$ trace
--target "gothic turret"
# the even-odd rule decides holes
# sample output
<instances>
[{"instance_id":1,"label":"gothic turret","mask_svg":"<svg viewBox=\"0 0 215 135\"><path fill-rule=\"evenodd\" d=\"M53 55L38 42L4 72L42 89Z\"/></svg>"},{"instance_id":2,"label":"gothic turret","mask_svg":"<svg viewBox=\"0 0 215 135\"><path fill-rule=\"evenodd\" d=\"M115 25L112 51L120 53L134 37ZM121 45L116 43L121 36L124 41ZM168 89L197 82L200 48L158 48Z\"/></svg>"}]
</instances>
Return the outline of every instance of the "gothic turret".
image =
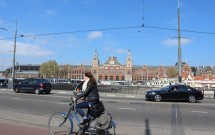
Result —
<instances>
[{"instance_id":1,"label":"gothic turret","mask_svg":"<svg viewBox=\"0 0 215 135\"><path fill-rule=\"evenodd\" d=\"M130 50L129 48L126 60L126 68L125 66L126 70L125 75L125 80L128 81L132 81L132 72L133 62Z\"/></svg>"},{"instance_id":2,"label":"gothic turret","mask_svg":"<svg viewBox=\"0 0 215 135\"><path fill-rule=\"evenodd\" d=\"M92 67L98 67L99 65L99 61L100 63L98 56L97 50L95 50L92 63Z\"/></svg>"},{"instance_id":3,"label":"gothic turret","mask_svg":"<svg viewBox=\"0 0 215 135\"><path fill-rule=\"evenodd\" d=\"M133 64L133 62L130 50L129 48L126 60L126 67L132 68Z\"/></svg>"},{"instance_id":4,"label":"gothic turret","mask_svg":"<svg viewBox=\"0 0 215 135\"><path fill-rule=\"evenodd\" d=\"M98 76L99 72L98 73L99 69L99 61L100 63L98 56L97 50L95 50L92 62L92 71L91 71L94 76L98 82L99 77L98 79L99 74Z\"/></svg>"}]
</instances>

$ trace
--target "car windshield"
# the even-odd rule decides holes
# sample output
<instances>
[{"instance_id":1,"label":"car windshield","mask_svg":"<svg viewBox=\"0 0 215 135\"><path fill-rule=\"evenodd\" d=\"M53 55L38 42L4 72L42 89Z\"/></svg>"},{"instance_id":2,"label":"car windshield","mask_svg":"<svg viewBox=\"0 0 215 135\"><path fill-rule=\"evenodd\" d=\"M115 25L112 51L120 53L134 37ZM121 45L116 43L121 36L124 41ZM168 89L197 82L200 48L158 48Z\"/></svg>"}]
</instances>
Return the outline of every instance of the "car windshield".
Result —
<instances>
[{"instance_id":1,"label":"car windshield","mask_svg":"<svg viewBox=\"0 0 215 135\"><path fill-rule=\"evenodd\" d=\"M50 83L49 80L45 79L40 79L40 82L45 83Z\"/></svg>"},{"instance_id":2,"label":"car windshield","mask_svg":"<svg viewBox=\"0 0 215 135\"><path fill-rule=\"evenodd\" d=\"M169 90L171 86L170 84L169 86L163 87L162 90Z\"/></svg>"}]
</instances>

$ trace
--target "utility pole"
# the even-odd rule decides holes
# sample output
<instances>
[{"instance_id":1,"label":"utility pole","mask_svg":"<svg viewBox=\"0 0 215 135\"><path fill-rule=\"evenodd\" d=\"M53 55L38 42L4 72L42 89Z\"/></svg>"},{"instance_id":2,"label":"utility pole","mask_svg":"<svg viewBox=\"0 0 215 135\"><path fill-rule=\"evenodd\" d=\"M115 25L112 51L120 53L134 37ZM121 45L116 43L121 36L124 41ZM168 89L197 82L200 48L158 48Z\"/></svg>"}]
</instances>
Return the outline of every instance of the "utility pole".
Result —
<instances>
[{"instance_id":1,"label":"utility pole","mask_svg":"<svg viewBox=\"0 0 215 135\"><path fill-rule=\"evenodd\" d=\"M55 82L56 70L55 69L56 63L54 59L54 84Z\"/></svg>"},{"instance_id":2,"label":"utility pole","mask_svg":"<svg viewBox=\"0 0 215 135\"><path fill-rule=\"evenodd\" d=\"M15 21L16 28L15 31L14 44L13 58L13 62L12 71L12 86L14 86L14 79L16 78L15 75L15 64L16 58L15 60L16 49L16 45L17 31L17 21Z\"/></svg>"},{"instance_id":3,"label":"utility pole","mask_svg":"<svg viewBox=\"0 0 215 135\"><path fill-rule=\"evenodd\" d=\"M182 67L181 62L181 40L180 25L180 0L178 0L178 80L180 84L182 81L182 75L181 71Z\"/></svg>"}]
</instances>

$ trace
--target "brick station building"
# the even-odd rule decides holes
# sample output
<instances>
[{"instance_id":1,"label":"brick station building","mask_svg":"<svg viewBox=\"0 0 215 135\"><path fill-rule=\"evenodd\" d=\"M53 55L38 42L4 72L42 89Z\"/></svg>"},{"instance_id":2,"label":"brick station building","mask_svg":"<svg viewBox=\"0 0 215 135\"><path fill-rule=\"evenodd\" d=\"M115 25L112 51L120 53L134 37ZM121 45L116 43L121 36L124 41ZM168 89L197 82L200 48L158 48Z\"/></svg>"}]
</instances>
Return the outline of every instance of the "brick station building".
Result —
<instances>
[{"instance_id":1,"label":"brick station building","mask_svg":"<svg viewBox=\"0 0 215 135\"><path fill-rule=\"evenodd\" d=\"M137 65L133 65L133 60L130 49L129 49L127 53L124 64L120 63L117 58L118 57L112 56L110 56L104 63L100 63L99 55L96 49L95 51L92 58L92 65L82 65L84 64L78 65L60 65L59 68L58 74L52 75L51 78L55 77L56 78L70 80L80 80L84 78L84 73L87 72L91 72L97 80L104 81L114 81L139 82L150 81L156 79L157 79L161 80L169 77L166 74L166 70L170 67L175 67L173 68L177 69L177 62L175 66L162 66L164 65L156 66L152 66L142 65L144 66ZM186 62L182 62L182 78L185 80L190 80L190 78L196 79L200 76L206 76L211 80L215 80L215 71L214 67L209 67L205 68L206 66L202 68L191 68ZM30 65L16 65L15 68L16 72L16 77L19 78L27 78L31 77L36 78L41 77L46 78L49 76L44 76L39 74L40 65L34 65L28 64ZM11 74L11 68L7 70ZM10 74L7 77L9 78Z\"/></svg>"}]
</instances>

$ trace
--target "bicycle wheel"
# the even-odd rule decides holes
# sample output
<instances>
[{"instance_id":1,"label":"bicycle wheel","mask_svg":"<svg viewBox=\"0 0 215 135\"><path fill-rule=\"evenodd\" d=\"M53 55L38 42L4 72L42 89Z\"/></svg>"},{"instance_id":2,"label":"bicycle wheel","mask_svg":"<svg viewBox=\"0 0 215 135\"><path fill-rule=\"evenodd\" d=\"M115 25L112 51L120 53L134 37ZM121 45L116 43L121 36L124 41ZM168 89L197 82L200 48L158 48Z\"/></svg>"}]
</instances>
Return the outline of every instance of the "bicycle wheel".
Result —
<instances>
[{"instance_id":1,"label":"bicycle wheel","mask_svg":"<svg viewBox=\"0 0 215 135\"><path fill-rule=\"evenodd\" d=\"M54 114L49 118L48 124L48 128L51 135L69 135L71 134L71 130L72 124L69 117L65 120L67 121L64 121L66 116L65 114L61 112L58 112Z\"/></svg>"}]
</instances>

